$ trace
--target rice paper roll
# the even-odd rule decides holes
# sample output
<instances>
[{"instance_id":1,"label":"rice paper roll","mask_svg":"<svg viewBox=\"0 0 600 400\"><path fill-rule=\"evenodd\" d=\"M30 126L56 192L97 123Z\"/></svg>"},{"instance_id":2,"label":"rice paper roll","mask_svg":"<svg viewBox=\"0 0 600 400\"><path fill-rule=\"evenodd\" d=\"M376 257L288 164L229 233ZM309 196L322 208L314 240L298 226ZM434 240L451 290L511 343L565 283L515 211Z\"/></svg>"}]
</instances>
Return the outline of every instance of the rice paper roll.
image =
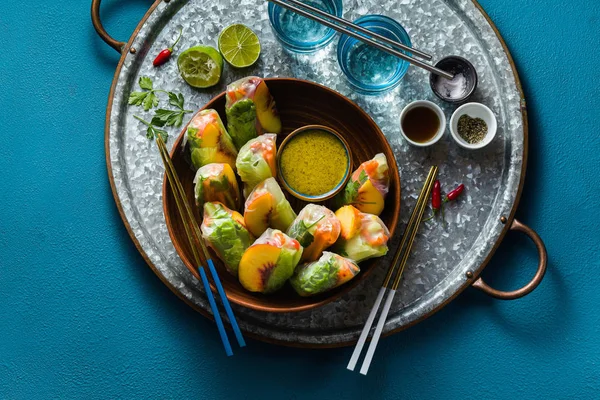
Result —
<instances>
[{"instance_id":1,"label":"rice paper roll","mask_svg":"<svg viewBox=\"0 0 600 400\"><path fill-rule=\"evenodd\" d=\"M341 225L341 231L340 236L334 247L334 251L353 260L358 263L364 260L375 257L379 257L387 254L388 248L387 243L390 237L390 232L381 219L375 215L361 212L353 206L345 206L336 211L336 215L340 221Z\"/></svg>"},{"instance_id":2,"label":"rice paper roll","mask_svg":"<svg viewBox=\"0 0 600 400\"><path fill-rule=\"evenodd\" d=\"M302 248L297 240L291 238L279 230L273 229L267 229L246 251L242 257L239 269L239 279L241 284L248 290L253 292L270 293L280 289L293 274L295 269L299 262L302 252Z\"/></svg>"},{"instance_id":3,"label":"rice paper roll","mask_svg":"<svg viewBox=\"0 0 600 400\"><path fill-rule=\"evenodd\" d=\"M253 76L243 78L228 85L226 95L226 105L225 107L229 132L237 149L239 149L250 140L264 133L280 133L282 128L280 118L273 98L263 78Z\"/></svg>"},{"instance_id":4,"label":"rice paper roll","mask_svg":"<svg viewBox=\"0 0 600 400\"><path fill-rule=\"evenodd\" d=\"M193 117L188 126L184 140L189 146L191 162L195 169L211 163L224 163L229 164L232 169L235 170L235 162L237 155L237 151L233 143L229 134L225 128L217 111L211 109L207 109L199 112Z\"/></svg>"},{"instance_id":5,"label":"rice paper roll","mask_svg":"<svg viewBox=\"0 0 600 400\"><path fill-rule=\"evenodd\" d=\"M343 192L336 198L337 206L348 205L352 205L363 212L376 215L380 215L384 208L385 198L389 190L390 182L389 169L386 157L383 153L379 153L372 159L363 163L354 171Z\"/></svg>"},{"instance_id":6,"label":"rice paper roll","mask_svg":"<svg viewBox=\"0 0 600 400\"><path fill-rule=\"evenodd\" d=\"M332 211L323 206L312 204L307 204L300 212L298 216L287 230L287 234L291 237L297 239L304 249L301 261L315 261L320 257L324 250L336 242L340 234L341 227L340 222Z\"/></svg>"},{"instance_id":7,"label":"rice paper roll","mask_svg":"<svg viewBox=\"0 0 600 400\"><path fill-rule=\"evenodd\" d=\"M311 296L325 292L337 287L349 281L359 273L360 269L354 261L334 253L325 251L317 261L305 264L299 266L290 280L291 285L300 296Z\"/></svg>"},{"instance_id":8,"label":"rice paper roll","mask_svg":"<svg viewBox=\"0 0 600 400\"><path fill-rule=\"evenodd\" d=\"M243 218L241 214L228 208L222 204L217 202L208 202L204 204L204 215L201 227L202 235L205 241L215 252L225 265L228 271L234 276L238 276L238 270L240 261L245 251L253 242L254 238L246 228Z\"/></svg>"},{"instance_id":9,"label":"rice paper roll","mask_svg":"<svg viewBox=\"0 0 600 400\"><path fill-rule=\"evenodd\" d=\"M229 208L236 210L241 207L241 202L238 184L234 171L229 164L213 163L202 167L197 171L194 179L195 191L195 199L198 207L203 207L204 203L209 202L219 202Z\"/></svg>"},{"instance_id":10,"label":"rice paper roll","mask_svg":"<svg viewBox=\"0 0 600 400\"><path fill-rule=\"evenodd\" d=\"M245 205L244 219L249 230L253 235L258 237L269 227L281 230L286 231L297 216L285 196L275 178L272 177L267 179L255 187L246 200Z\"/></svg>"},{"instance_id":11,"label":"rice paper roll","mask_svg":"<svg viewBox=\"0 0 600 400\"><path fill-rule=\"evenodd\" d=\"M277 175L276 170L276 134L263 134L249 141L241 147L236 160L237 171L241 179L244 183L244 195L247 196L254 188L257 185L266 179Z\"/></svg>"}]
</instances>

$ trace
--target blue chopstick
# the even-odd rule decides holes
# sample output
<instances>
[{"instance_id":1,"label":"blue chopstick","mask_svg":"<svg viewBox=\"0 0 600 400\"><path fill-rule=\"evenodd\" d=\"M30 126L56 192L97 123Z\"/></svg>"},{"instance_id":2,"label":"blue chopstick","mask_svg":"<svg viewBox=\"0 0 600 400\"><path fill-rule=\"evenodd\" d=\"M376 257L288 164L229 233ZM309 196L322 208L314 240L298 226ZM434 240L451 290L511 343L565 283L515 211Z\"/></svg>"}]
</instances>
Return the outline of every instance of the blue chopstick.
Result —
<instances>
[{"instance_id":1,"label":"blue chopstick","mask_svg":"<svg viewBox=\"0 0 600 400\"><path fill-rule=\"evenodd\" d=\"M245 347L246 344L241 331L239 327L230 304L224 290L219 277L213 263L212 259L208 259L208 266L220 296L227 315L229 319L231 325L240 347Z\"/></svg>"},{"instance_id":2,"label":"blue chopstick","mask_svg":"<svg viewBox=\"0 0 600 400\"><path fill-rule=\"evenodd\" d=\"M225 330L223 322L220 315L212 292L205 272L203 267L199 265L198 270L199 270L206 294L218 328L221 339L225 348L226 353L228 356L232 356L233 352L228 338Z\"/></svg>"}]
</instances>

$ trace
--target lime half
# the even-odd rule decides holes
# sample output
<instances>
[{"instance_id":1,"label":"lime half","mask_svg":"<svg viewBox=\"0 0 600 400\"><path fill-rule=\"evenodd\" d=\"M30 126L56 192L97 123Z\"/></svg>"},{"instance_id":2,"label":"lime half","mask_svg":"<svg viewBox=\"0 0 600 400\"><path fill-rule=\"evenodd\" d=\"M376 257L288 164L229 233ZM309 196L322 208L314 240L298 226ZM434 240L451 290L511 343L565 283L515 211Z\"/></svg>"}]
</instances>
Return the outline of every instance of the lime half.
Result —
<instances>
[{"instance_id":1,"label":"lime half","mask_svg":"<svg viewBox=\"0 0 600 400\"><path fill-rule=\"evenodd\" d=\"M195 46L183 51L179 56L177 62L179 71L183 79L190 85L197 88L205 88L213 86L219 82L223 68L223 58L215 48L208 46Z\"/></svg>"},{"instance_id":2,"label":"lime half","mask_svg":"<svg viewBox=\"0 0 600 400\"><path fill-rule=\"evenodd\" d=\"M258 60L261 49L260 43L257 35L248 27L242 24L234 24L224 29L220 34L218 40L219 49L226 61L234 67L241 68L251 66Z\"/></svg>"}]
</instances>

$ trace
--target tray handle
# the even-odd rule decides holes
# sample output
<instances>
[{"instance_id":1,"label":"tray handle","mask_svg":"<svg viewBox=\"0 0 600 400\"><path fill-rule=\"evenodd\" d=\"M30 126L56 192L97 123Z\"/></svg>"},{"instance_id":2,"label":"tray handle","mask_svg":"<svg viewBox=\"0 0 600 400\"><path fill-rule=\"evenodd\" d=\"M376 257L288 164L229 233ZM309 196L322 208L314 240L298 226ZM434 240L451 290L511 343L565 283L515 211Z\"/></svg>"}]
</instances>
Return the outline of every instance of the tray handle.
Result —
<instances>
[{"instance_id":1,"label":"tray handle","mask_svg":"<svg viewBox=\"0 0 600 400\"><path fill-rule=\"evenodd\" d=\"M110 36L103 26L100 17L100 8L101 0L92 0L91 9L91 16L93 25L97 33L104 42L121 54L122 54L126 43L115 39ZM133 49L129 50L133 53L136 51Z\"/></svg>"},{"instance_id":2,"label":"tray handle","mask_svg":"<svg viewBox=\"0 0 600 400\"><path fill-rule=\"evenodd\" d=\"M547 263L547 252L544 243L538 234L528 226L515 219L514 219L510 228L511 231L518 231L526 234L533 242L537 247L539 258L539 263L536 273L531 281L521 288L513 291L501 291L491 287L480 277L471 285L473 287L483 292L492 297L503 300L509 300L521 298L533 291L541 282L546 271Z\"/></svg>"}]
</instances>

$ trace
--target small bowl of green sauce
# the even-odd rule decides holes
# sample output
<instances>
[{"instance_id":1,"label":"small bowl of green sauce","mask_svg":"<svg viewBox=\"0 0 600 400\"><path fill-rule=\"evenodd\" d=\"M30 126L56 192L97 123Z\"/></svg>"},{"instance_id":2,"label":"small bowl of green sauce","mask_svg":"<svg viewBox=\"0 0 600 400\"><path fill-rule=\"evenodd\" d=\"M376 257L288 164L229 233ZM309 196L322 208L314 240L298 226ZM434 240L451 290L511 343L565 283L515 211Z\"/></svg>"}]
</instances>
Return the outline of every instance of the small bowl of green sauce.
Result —
<instances>
[{"instance_id":1,"label":"small bowl of green sauce","mask_svg":"<svg viewBox=\"0 0 600 400\"><path fill-rule=\"evenodd\" d=\"M318 202L326 200L334 196L342 190L350 177L352 165L352 158L349 146L345 139L336 131L328 127L320 125L308 125L295 130L286 137L280 146L277 153L278 173L281 184L290 194L302 200L312 202Z\"/></svg>"}]
</instances>

